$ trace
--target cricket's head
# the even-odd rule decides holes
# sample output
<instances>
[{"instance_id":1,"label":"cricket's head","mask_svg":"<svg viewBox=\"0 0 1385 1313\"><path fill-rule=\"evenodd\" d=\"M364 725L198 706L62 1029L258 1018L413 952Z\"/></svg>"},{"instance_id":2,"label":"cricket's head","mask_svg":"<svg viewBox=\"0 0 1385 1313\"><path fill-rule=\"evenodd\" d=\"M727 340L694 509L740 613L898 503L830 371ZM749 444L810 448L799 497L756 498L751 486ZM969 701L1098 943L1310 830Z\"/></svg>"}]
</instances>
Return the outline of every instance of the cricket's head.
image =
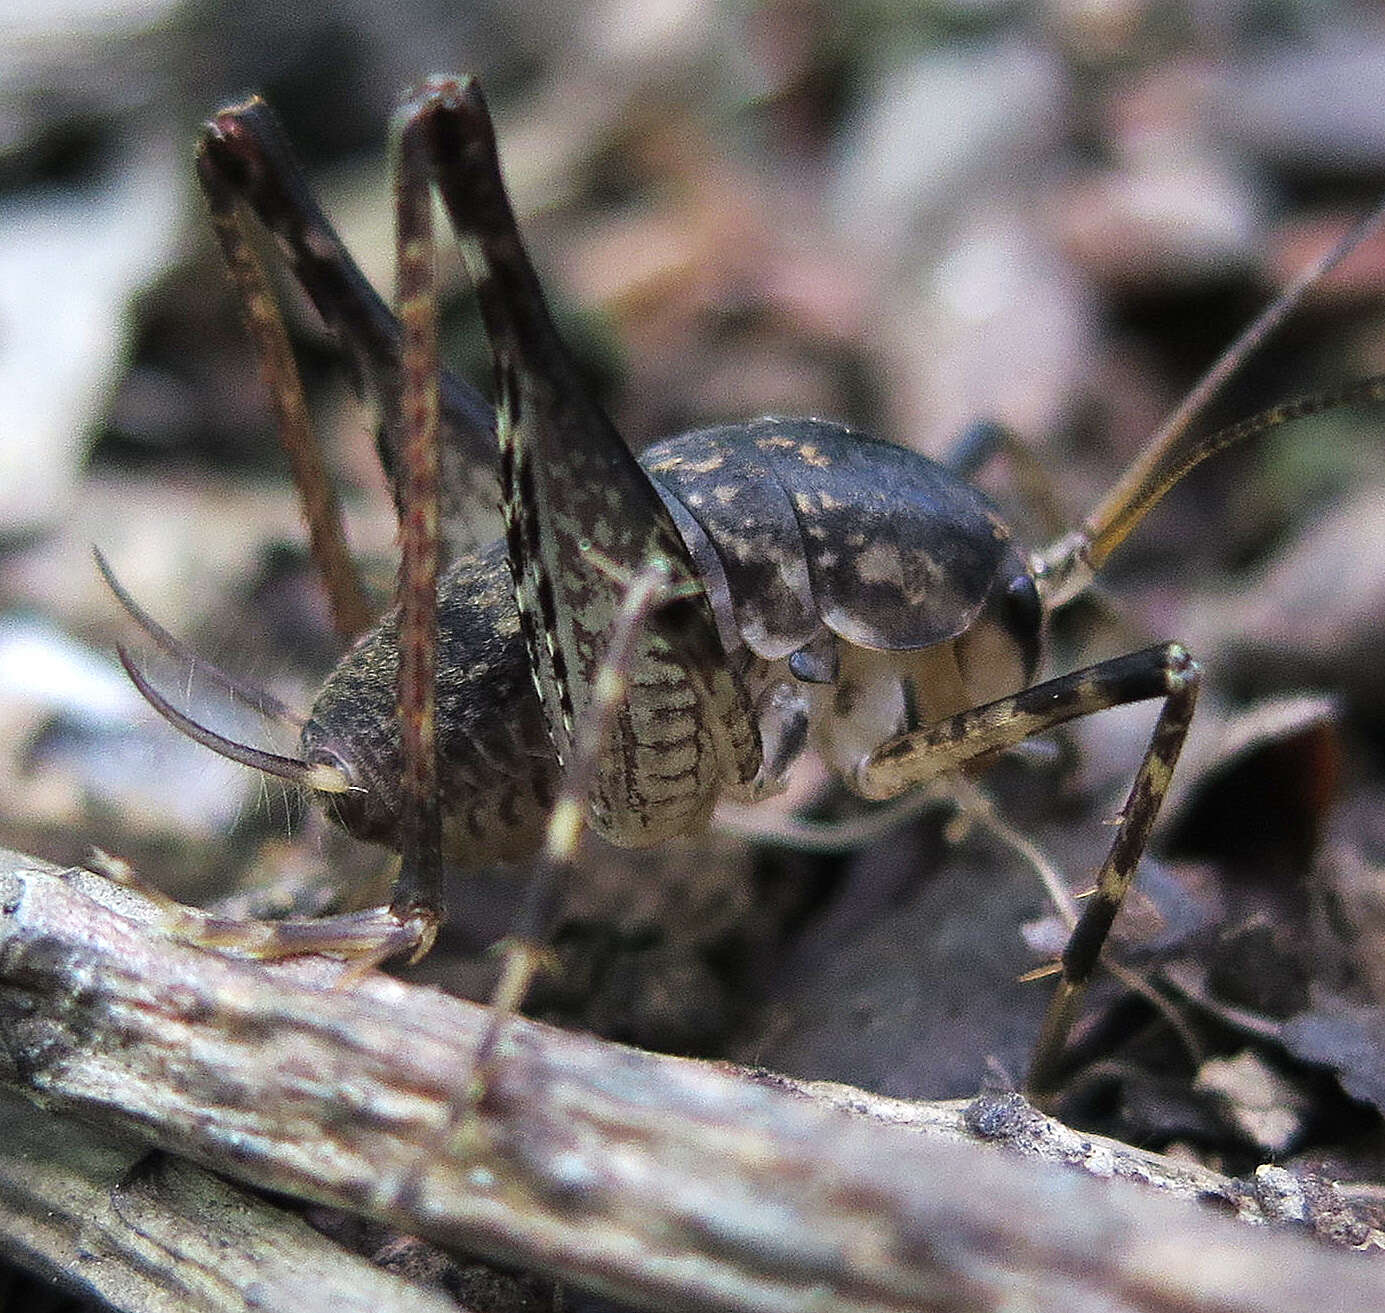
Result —
<instances>
[{"instance_id":1,"label":"cricket's head","mask_svg":"<svg viewBox=\"0 0 1385 1313\"><path fill-rule=\"evenodd\" d=\"M440 579L438 591L439 658L434 716L444 813L443 849L457 861L509 860L535 850L555 794L558 769L535 689L501 542L477 554L458 559ZM400 851L407 797L398 723L399 612L389 611L341 657L305 718L267 693L199 659L138 606L97 551L97 565L117 599L154 644L183 664L196 664L200 676L300 734L297 756L282 755L224 737L173 706L149 682L124 647L117 650L130 678L149 704L179 731L222 756L298 786L314 796L330 817L355 837Z\"/></svg>"},{"instance_id":2,"label":"cricket's head","mask_svg":"<svg viewBox=\"0 0 1385 1313\"><path fill-rule=\"evenodd\" d=\"M536 848L557 787L557 763L540 708L501 542L455 561L439 580L437 595L438 654L435 695L431 713L442 805L443 849L449 859L469 864L521 856ZM406 815L411 804L400 731L401 710L399 696L399 611L387 613L343 655L325 682L300 730L299 757L327 814L353 836L400 852Z\"/></svg>"},{"instance_id":3,"label":"cricket's head","mask_svg":"<svg viewBox=\"0 0 1385 1313\"><path fill-rule=\"evenodd\" d=\"M152 685L123 646L116 651L132 683L153 709L182 733L224 757L299 786L314 794L352 834L389 845L398 829L398 796L397 735L360 732L360 724L378 716L393 724L393 696L374 689L361 676L360 662L351 667L347 678L330 680L309 718L294 712L266 691L251 686L203 662L144 611L123 587L100 552L94 551L96 563L113 594L148 637L176 659L197 667L204 677L251 704L272 720L299 729L301 756L289 757L224 737L170 704ZM371 649L374 631L352 649ZM351 698L347 685L358 684L360 697ZM394 744L394 761L389 760L390 744Z\"/></svg>"}]
</instances>

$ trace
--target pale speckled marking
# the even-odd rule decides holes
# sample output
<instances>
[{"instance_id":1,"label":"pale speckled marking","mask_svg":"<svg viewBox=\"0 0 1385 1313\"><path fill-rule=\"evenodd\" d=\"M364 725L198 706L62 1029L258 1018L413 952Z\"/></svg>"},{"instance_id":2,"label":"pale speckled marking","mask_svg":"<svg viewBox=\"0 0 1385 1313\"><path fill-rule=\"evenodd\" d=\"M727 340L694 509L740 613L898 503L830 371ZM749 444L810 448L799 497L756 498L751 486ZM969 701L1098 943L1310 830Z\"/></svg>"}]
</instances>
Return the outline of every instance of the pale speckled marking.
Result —
<instances>
[{"instance_id":1,"label":"pale speckled marking","mask_svg":"<svg viewBox=\"0 0 1385 1313\"><path fill-rule=\"evenodd\" d=\"M858 575L865 583L887 583L901 581L905 574L899 550L893 543L877 542L866 547L855 560L855 567Z\"/></svg>"},{"instance_id":2,"label":"pale speckled marking","mask_svg":"<svg viewBox=\"0 0 1385 1313\"><path fill-rule=\"evenodd\" d=\"M720 543L723 551L741 563L748 563L759 555L756 542L743 538L723 534Z\"/></svg>"},{"instance_id":3,"label":"pale speckled marking","mask_svg":"<svg viewBox=\"0 0 1385 1313\"><path fill-rule=\"evenodd\" d=\"M688 457L673 457L670 463L661 467L665 469L677 468L683 468L692 473L702 475L711 474L722 468L725 462L724 454L718 451L714 451L703 459L695 460Z\"/></svg>"}]
</instances>

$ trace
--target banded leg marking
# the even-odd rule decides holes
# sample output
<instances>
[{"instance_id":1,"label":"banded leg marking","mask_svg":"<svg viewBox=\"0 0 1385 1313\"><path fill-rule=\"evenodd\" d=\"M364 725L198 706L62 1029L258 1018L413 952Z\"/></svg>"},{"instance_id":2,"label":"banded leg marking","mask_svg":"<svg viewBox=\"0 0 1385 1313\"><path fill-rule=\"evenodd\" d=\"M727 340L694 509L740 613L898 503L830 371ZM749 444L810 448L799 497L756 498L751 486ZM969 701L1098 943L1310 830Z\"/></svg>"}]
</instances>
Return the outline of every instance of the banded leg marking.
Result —
<instances>
[{"instance_id":1,"label":"banded leg marking","mask_svg":"<svg viewBox=\"0 0 1385 1313\"><path fill-rule=\"evenodd\" d=\"M396 215L398 312L402 331L401 425L404 461L400 471L399 658L397 703L402 763L401 867L390 908L403 922L419 915L436 920L441 914L441 816L436 721L437 603L440 545L439 510L439 358L428 146L417 119L404 120L396 148Z\"/></svg>"},{"instance_id":2,"label":"banded leg marking","mask_svg":"<svg viewBox=\"0 0 1385 1313\"><path fill-rule=\"evenodd\" d=\"M1170 643L1109 660L957 715L886 744L859 764L855 785L867 797L888 798L983 756L1073 719L1116 706L1157 698L1165 700L1122 813L1119 828L1097 879L1096 888L1062 954L1062 974L1040 1032L1026 1084L1036 1094L1052 1088L1068 1033L1113 921L1127 893L1163 801L1192 716L1200 678L1198 666L1181 645Z\"/></svg>"}]
</instances>

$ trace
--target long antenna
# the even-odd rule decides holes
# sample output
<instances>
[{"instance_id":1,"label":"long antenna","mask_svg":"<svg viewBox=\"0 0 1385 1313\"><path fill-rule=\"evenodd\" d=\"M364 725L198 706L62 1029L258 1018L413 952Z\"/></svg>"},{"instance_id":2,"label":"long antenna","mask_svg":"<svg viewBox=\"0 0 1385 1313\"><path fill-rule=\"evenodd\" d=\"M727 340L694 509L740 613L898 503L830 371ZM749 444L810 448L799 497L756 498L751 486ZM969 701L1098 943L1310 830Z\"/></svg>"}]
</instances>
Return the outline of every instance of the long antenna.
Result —
<instances>
[{"instance_id":1,"label":"long antenna","mask_svg":"<svg viewBox=\"0 0 1385 1313\"><path fill-rule=\"evenodd\" d=\"M301 731L306 723L307 717L289 707L267 690L228 673L201 658L187 645L176 638L138 604L119 581L102 552L93 545L92 552L99 572L124 610L159 648L175 659L198 671L204 678L248 703L258 712L282 724Z\"/></svg>"},{"instance_id":2,"label":"long antenna","mask_svg":"<svg viewBox=\"0 0 1385 1313\"><path fill-rule=\"evenodd\" d=\"M149 683L125 647L117 645L117 655L135 688L156 712L183 734L224 757L257 770L324 793L343 793L349 791L350 783L343 771L329 764L286 757L247 745L220 735L197 722L174 707Z\"/></svg>"},{"instance_id":3,"label":"long antenna","mask_svg":"<svg viewBox=\"0 0 1385 1313\"><path fill-rule=\"evenodd\" d=\"M1301 304L1307 292L1375 233L1385 221L1385 204L1383 200L1333 247L1300 274L1230 345L1165 421L1123 475L1077 529L1034 556L1036 572L1045 602L1055 607L1083 590L1108 558L1171 488L1203 460L1228 446L1295 419L1359 401L1385 399L1385 380L1371 377L1340 388L1290 400L1210 435L1193 434L1191 428L1227 382Z\"/></svg>"}]
</instances>

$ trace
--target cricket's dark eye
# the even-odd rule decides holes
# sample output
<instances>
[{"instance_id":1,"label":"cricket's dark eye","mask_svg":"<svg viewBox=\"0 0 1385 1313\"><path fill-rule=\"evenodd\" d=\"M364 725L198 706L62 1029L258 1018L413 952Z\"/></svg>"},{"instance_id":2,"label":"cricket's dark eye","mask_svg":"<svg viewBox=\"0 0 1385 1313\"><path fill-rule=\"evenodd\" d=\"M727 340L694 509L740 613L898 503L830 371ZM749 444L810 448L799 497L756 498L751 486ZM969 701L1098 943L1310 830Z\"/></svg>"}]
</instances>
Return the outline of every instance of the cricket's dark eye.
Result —
<instances>
[{"instance_id":1,"label":"cricket's dark eye","mask_svg":"<svg viewBox=\"0 0 1385 1313\"><path fill-rule=\"evenodd\" d=\"M1043 622L1043 607L1034 581L1030 573L1026 572L1013 578L1005 589L1005 603L1012 632L1019 634L1035 634L1041 629Z\"/></svg>"},{"instance_id":2,"label":"cricket's dark eye","mask_svg":"<svg viewBox=\"0 0 1385 1313\"><path fill-rule=\"evenodd\" d=\"M1043 606L1033 577L1026 571L1014 577L1006 587L1004 595L1004 623L1020 651L1026 685L1034 678L1041 657L1041 639L1044 623Z\"/></svg>"}]
</instances>

